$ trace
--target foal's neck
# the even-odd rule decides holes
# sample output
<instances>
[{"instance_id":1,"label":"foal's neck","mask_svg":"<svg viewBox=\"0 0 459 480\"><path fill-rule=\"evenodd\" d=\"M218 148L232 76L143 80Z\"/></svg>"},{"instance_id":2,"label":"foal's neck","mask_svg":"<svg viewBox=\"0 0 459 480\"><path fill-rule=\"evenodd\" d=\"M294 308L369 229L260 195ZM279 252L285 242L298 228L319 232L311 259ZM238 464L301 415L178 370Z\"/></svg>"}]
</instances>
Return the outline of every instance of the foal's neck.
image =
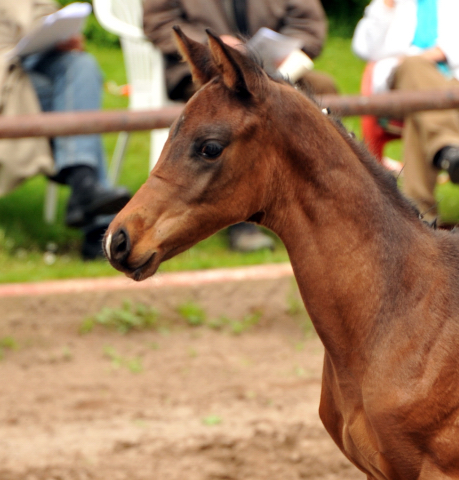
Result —
<instances>
[{"instance_id":1,"label":"foal's neck","mask_svg":"<svg viewBox=\"0 0 459 480\"><path fill-rule=\"evenodd\" d=\"M366 345L378 327L378 322L386 306L384 300L391 291L396 295L402 276L400 272L400 252L415 249L422 231L428 232L396 191L393 197L383 190L390 190L390 179L378 180L351 145L330 121L318 112L315 119L302 126L303 138L290 138L290 143L298 146L295 152L290 148L289 158L284 158L280 180L272 191L276 198L270 227L277 233L286 246L303 299L313 322L328 352L344 365L351 361L348 355L369 351Z\"/></svg>"}]
</instances>

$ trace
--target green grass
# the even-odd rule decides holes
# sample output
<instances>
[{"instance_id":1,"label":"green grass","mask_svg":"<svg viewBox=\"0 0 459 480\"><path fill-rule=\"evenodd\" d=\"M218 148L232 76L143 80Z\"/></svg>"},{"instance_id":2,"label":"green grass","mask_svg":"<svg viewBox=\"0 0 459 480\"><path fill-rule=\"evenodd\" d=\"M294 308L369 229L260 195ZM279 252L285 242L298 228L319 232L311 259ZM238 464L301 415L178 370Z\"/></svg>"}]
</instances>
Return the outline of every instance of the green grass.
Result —
<instances>
[{"instance_id":1,"label":"green grass","mask_svg":"<svg viewBox=\"0 0 459 480\"><path fill-rule=\"evenodd\" d=\"M18 349L18 345L16 341L13 337L9 336L7 336L5 337L0 338L0 361L1 359L2 361L5 356L6 351L16 350Z\"/></svg>"},{"instance_id":2,"label":"green grass","mask_svg":"<svg viewBox=\"0 0 459 480\"><path fill-rule=\"evenodd\" d=\"M89 317L85 319L80 327L79 332L82 334L90 333L96 326L100 326L117 331L124 334L134 331L140 331L146 329L152 329L157 327L158 319L158 312L153 308L140 303L134 305L128 301L124 301L122 307L115 309L105 308L97 314Z\"/></svg>"},{"instance_id":3,"label":"green grass","mask_svg":"<svg viewBox=\"0 0 459 480\"><path fill-rule=\"evenodd\" d=\"M201 327L236 335L241 335L258 325L263 316L263 310L252 311L241 318L231 318L225 315L214 318L208 318L207 312L199 304L188 301L177 306L176 311L179 317L178 321L169 318L156 309L142 303L133 304L128 300L124 300L121 305L115 308L104 307L97 313L84 319L79 326L78 331L80 335L86 335L102 328L108 330L114 331L124 335L134 332L139 332L151 330L166 334L174 327L182 328L187 327L196 328ZM17 345L12 337L5 337L0 340L0 360L4 349L15 349ZM301 328L305 330L306 323L310 321L303 307L301 314L296 313L292 316L297 320ZM188 352L191 358L197 356L197 351L190 347ZM149 345L153 349L158 349L158 343L153 343Z\"/></svg>"},{"instance_id":4,"label":"green grass","mask_svg":"<svg viewBox=\"0 0 459 480\"><path fill-rule=\"evenodd\" d=\"M79 251L82 239L79 231L66 228L63 221L68 189L62 185L59 190L58 217L54 224L46 225L43 220L43 202L47 180L41 177L35 177L22 185L13 192L0 199L0 283L11 282L36 281L50 279L107 276L119 274L106 261L84 262L80 260ZM288 257L282 244L276 238L277 250L242 254L228 251L227 238L223 230L179 256L164 263L160 270L167 271L202 269L287 261ZM351 53L350 39L331 36L321 56L316 62L315 69L329 73L334 77L342 94L358 94L361 75L365 64ZM120 182L134 193L146 179L148 172L149 132L134 132L131 137L121 174ZM106 84L122 85L126 83L122 53L119 49L102 48L88 43L88 50L95 55L104 73ZM459 221L459 188L448 183L439 187L437 192L442 216L446 221ZM127 97L114 95L106 88L104 95L104 109L124 109L127 105ZM358 117L344 118L344 125L360 138L360 121ZM110 160L118 134L107 134L103 136L108 159ZM391 142L386 150L387 155L396 159L401 159L401 142Z\"/></svg>"},{"instance_id":5,"label":"green grass","mask_svg":"<svg viewBox=\"0 0 459 480\"><path fill-rule=\"evenodd\" d=\"M43 220L43 203L47 181L42 177L35 177L22 185L8 195L0 199L0 283L35 281L55 279L119 275L105 260L90 262L81 261L79 253L82 237L80 231L64 227L64 211L69 192L66 186L59 187L58 217L54 224L46 225ZM220 232L183 254L167 262L160 269L165 271L189 270L287 261L288 257L281 243L277 241L278 247L274 253L269 251L242 254L229 251L227 247L228 243L225 232ZM134 193L144 182L148 176L149 132L132 132L119 181ZM89 44L87 49L97 57L105 76L105 82L120 85L126 84L122 53L119 49L102 48ZM107 88L104 94L104 109L122 109L127 107L127 97L113 95ZM107 134L103 136L108 159L110 159L117 139L117 134Z\"/></svg>"}]
</instances>

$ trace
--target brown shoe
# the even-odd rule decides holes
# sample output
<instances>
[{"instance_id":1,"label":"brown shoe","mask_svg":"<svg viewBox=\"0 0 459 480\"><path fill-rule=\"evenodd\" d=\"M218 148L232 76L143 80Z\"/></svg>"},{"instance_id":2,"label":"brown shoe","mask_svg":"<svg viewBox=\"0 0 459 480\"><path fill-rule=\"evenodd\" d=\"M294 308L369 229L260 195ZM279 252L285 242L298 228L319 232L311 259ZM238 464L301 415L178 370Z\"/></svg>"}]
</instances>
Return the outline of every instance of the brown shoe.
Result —
<instances>
[{"instance_id":1,"label":"brown shoe","mask_svg":"<svg viewBox=\"0 0 459 480\"><path fill-rule=\"evenodd\" d=\"M247 223L242 224L239 224L229 227L230 245L231 250L242 252L251 252L264 249L275 250L275 242L271 237L260 230L256 225Z\"/></svg>"}]
</instances>

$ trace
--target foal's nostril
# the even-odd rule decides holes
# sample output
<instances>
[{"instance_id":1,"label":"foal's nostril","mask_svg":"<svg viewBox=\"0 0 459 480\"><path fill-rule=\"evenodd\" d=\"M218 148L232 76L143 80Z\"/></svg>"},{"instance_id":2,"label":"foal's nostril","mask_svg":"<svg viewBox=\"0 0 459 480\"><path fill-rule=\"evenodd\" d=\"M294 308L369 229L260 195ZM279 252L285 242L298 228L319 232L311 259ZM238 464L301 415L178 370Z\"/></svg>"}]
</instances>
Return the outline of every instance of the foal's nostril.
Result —
<instances>
[{"instance_id":1,"label":"foal's nostril","mask_svg":"<svg viewBox=\"0 0 459 480\"><path fill-rule=\"evenodd\" d=\"M130 239L128 234L124 229L120 229L114 233L111 240L110 249L110 258L120 263L126 260L129 255L131 247L130 243Z\"/></svg>"}]
</instances>

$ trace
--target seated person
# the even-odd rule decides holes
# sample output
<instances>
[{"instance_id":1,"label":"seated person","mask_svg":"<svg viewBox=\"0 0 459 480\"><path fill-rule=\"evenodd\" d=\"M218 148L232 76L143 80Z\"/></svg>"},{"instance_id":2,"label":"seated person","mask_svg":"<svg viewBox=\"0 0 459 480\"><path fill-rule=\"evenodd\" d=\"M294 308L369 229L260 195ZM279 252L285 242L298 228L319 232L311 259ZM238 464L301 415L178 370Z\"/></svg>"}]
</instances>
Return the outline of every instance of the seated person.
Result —
<instances>
[{"instance_id":1,"label":"seated person","mask_svg":"<svg viewBox=\"0 0 459 480\"><path fill-rule=\"evenodd\" d=\"M419 90L448 89L459 86L459 31L456 24L459 13L459 3L455 0L438 1L434 0L372 0L365 10L364 16L357 25L353 39L353 50L363 60L376 62L373 71L373 92L382 92L391 89L415 91ZM459 183L459 113L455 110L435 110L413 113L405 116L402 135L404 142L403 160L404 164L404 192L416 205L426 220L431 221L437 217L437 211L434 190L439 169L447 170L453 183Z\"/></svg>"},{"instance_id":2,"label":"seated person","mask_svg":"<svg viewBox=\"0 0 459 480\"><path fill-rule=\"evenodd\" d=\"M300 39L303 43L303 50L312 60L320 54L327 35L327 20L320 0L293 0L269 2L265 0L143 0L144 12L143 16L144 34L164 53L166 64L166 78L168 93L172 100L187 100L193 92L190 72L186 64L181 61L171 33L173 25L178 25L187 36L202 43L206 42L205 28L209 28L227 43L233 46L242 41L236 37L250 38L263 26L282 34ZM301 82L308 83L314 94L337 93L337 88L332 78L322 72L309 71Z\"/></svg>"},{"instance_id":3,"label":"seated person","mask_svg":"<svg viewBox=\"0 0 459 480\"><path fill-rule=\"evenodd\" d=\"M274 1L260 0L143 0L144 13L143 20L145 35L164 53L166 68L166 79L168 94L171 99L187 101L194 92L191 75L186 64L181 61L172 34L172 27L177 24L187 36L203 43L207 41L205 29L209 28L232 47L242 43L239 37L250 38L263 26L282 34L300 39L303 43L303 51L312 59L316 58L321 52L327 33L327 20L320 0L278 0ZM244 251L273 246L272 240L252 224L239 224L229 228L230 244L233 249ZM332 78L325 74L315 71L308 71L297 83L316 94L337 93L337 88Z\"/></svg>"},{"instance_id":4,"label":"seated person","mask_svg":"<svg viewBox=\"0 0 459 480\"><path fill-rule=\"evenodd\" d=\"M33 54L23 58L9 58L8 53L31 28L38 19L57 10L56 4L49 0L15 2L0 0L0 21L0 112L5 115L23 114L57 111L95 110L101 107L102 79L98 65L93 57L83 51L83 38L79 36L72 38L50 51ZM0 195L4 195L23 180L39 173L44 173L56 181L70 186L71 193L67 207L65 222L70 227L81 228L85 235L82 252L83 258L90 259L102 256L101 239L112 215L116 213L129 201L130 194L124 187L110 187L107 182L105 159L100 135L79 135L53 138L51 142L44 138L8 139L0 140ZM26 10L24 3L31 7Z\"/></svg>"}]
</instances>

